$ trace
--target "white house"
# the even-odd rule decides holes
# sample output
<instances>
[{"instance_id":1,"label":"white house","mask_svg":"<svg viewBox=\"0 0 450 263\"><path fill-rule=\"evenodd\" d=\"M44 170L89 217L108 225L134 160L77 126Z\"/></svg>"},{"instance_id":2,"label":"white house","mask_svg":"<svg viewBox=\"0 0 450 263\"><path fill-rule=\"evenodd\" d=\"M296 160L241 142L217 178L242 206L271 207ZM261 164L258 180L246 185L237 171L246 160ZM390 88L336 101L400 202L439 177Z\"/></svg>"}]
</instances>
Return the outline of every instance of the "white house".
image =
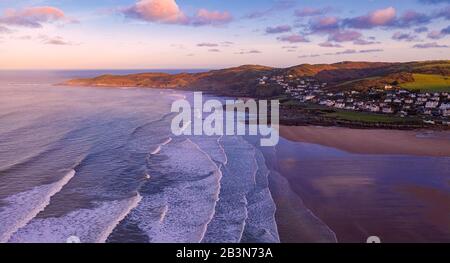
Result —
<instances>
[{"instance_id":1,"label":"white house","mask_svg":"<svg viewBox=\"0 0 450 263\"><path fill-rule=\"evenodd\" d=\"M442 115L445 117L450 117L450 109L446 109L442 111Z\"/></svg>"},{"instance_id":2,"label":"white house","mask_svg":"<svg viewBox=\"0 0 450 263\"><path fill-rule=\"evenodd\" d=\"M305 96L304 99L306 101L314 99L316 96L312 95L307 95L309 96Z\"/></svg>"},{"instance_id":3,"label":"white house","mask_svg":"<svg viewBox=\"0 0 450 263\"><path fill-rule=\"evenodd\" d=\"M392 108L388 107L389 108L383 108L382 111L384 113L393 113L393 112Z\"/></svg>"},{"instance_id":4,"label":"white house","mask_svg":"<svg viewBox=\"0 0 450 263\"><path fill-rule=\"evenodd\" d=\"M444 103L438 108L442 110L450 109L450 103Z\"/></svg>"},{"instance_id":5,"label":"white house","mask_svg":"<svg viewBox=\"0 0 450 263\"><path fill-rule=\"evenodd\" d=\"M334 104L335 109L336 108L340 108L341 109L345 108L345 103L338 103Z\"/></svg>"},{"instance_id":6,"label":"white house","mask_svg":"<svg viewBox=\"0 0 450 263\"><path fill-rule=\"evenodd\" d=\"M371 105L373 106L370 106L370 111L373 112L379 112L380 110L381 109L377 106L375 105Z\"/></svg>"},{"instance_id":7,"label":"white house","mask_svg":"<svg viewBox=\"0 0 450 263\"><path fill-rule=\"evenodd\" d=\"M437 101L428 101L425 106L427 108L436 108L439 104L439 102Z\"/></svg>"}]
</instances>

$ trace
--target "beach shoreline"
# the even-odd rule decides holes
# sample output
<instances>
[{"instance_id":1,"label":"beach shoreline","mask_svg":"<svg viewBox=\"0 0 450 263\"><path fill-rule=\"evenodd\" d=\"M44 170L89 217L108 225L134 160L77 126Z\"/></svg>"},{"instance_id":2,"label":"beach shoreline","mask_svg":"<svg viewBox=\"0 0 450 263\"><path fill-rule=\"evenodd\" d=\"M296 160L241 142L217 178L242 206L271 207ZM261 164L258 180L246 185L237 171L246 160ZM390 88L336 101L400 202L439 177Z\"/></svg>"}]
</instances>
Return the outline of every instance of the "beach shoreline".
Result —
<instances>
[{"instance_id":1,"label":"beach shoreline","mask_svg":"<svg viewBox=\"0 0 450 263\"><path fill-rule=\"evenodd\" d=\"M394 224L386 228L382 227L382 220L386 220L385 215L372 214L371 208L364 212L369 219L362 220L362 225L356 222L347 222L346 214L356 213L351 204L340 201L332 201L334 206L330 207L326 200L329 197L312 194L314 185L308 184L304 177L310 177L324 189L339 187L353 191L353 187L360 187L363 193L367 188L369 193L373 187L381 187L375 178L369 178L362 176L347 177L335 176L331 172L328 176L300 173L298 168L286 167L291 162L302 161L300 157L292 155L286 160L286 155L279 152L292 150L294 144L309 145L318 145L344 152L348 155L362 156L411 156L415 158L443 158L450 157L450 132L373 130L334 127L301 126L280 126L280 132L283 142L278 145L273 153L265 155L268 165L272 170L270 177L270 188L277 207L276 217L281 241L289 243L319 242L365 242L365 236L364 232L377 231L389 242L396 242L411 237L412 233L406 233L401 227ZM406 183L391 191L397 194L410 196L408 201L419 204L424 203L431 213L425 212L424 216L430 219L430 224L437 228L445 228L446 224L442 220L446 215L435 208L450 204L450 195L441 189L431 188L425 184L410 184ZM393 194L384 192L375 194L362 202L356 201L357 206L367 201L369 206L376 198ZM428 239L425 233L410 242L419 242ZM395 233L390 233L389 229L399 227L399 238L395 237ZM397 205L407 207L412 205L402 201ZM445 240L447 234L442 237L437 236L435 241ZM411 218L413 222L418 218Z\"/></svg>"},{"instance_id":2,"label":"beach shoreline","mask_svg":"<svg viewBox=\"0 0 450 263\"><path fill-rule=\"evenodd\" d=\"M446 131L414 130L410 131L396 130L368 129L358 129L338 127L304 126L280 126L280 135L289 141L316 144L341 150L352 153L365 154L413 155L422 156L450 157L450 132Z\"/></svg>"}]
</instances>

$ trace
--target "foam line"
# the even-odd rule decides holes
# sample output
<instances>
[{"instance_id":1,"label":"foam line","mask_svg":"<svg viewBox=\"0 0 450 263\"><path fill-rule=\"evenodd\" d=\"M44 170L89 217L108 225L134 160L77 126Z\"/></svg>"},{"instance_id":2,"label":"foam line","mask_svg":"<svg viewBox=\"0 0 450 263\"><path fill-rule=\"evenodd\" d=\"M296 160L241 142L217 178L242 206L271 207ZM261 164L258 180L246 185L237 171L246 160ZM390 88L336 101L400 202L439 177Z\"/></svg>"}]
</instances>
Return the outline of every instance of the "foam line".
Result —
<instances>
[{"instance_id":1,"label":"foam line","mask_svg":"<svg viewBox=\"0 0 450 263\"><path fill-rule=\"evenodd\" d=\"M170 136L168 139L161 144L159 145L158 146L152 153L151 151L151 155L155 155L159 153L161 151L161 147L166 145L172 141L172 139Z\"/></svg>"},{"instance_id":2,"label":"foam line","mask_svg":"<svg viewBox=\"0 0 450 263\"><path fill-rule=\"evenodd\" d=\"M136 208L142 199L142 197L138 192L137 195L129 201L129 206L120 213L117 217L115 221L114 221L108 226L106 228L100 235L96 242L97 243L105 243L106 241L113 231L122 220L125 219L128 214L135 208Z\"/></svg>"},{"instance_id":3,"label":"foam line","mask_svg":"<svg viewBox=\"0 0 450 263\"><path fill-rule=\"evenodd\" d=\"M39 186L29 191L23 192L6 198L6 202L10 203L0 213L0 218L2 223L0 226L0 243L8 242L12 235L21 228L25 226L42 211L49 205L51 197L61 191L62 189L76 174L75 170L70 170L63 178L56 182L48 185ZM45 192L45 193L39 201L39 195ZM32 207L29 206L31 203Z\"/></svg>"},{"instance_id":4,"label":"foam line","mask_svg":"<svg viewBox=\"0 0 450 263\"><path fill-rule=\"evenodd\" d=\"M25 227L21 228L10 238L9 242L14 243L65 243L70 236L75 236L79 238L82 243L99 243L107 241L107 239L119 223L127 217L139 203L142 197L138 194L126 199L101 202L95 203L95 207L75 210L63 216L57 217L35 218L28 223Z\"/></svg>"}]
</instances>

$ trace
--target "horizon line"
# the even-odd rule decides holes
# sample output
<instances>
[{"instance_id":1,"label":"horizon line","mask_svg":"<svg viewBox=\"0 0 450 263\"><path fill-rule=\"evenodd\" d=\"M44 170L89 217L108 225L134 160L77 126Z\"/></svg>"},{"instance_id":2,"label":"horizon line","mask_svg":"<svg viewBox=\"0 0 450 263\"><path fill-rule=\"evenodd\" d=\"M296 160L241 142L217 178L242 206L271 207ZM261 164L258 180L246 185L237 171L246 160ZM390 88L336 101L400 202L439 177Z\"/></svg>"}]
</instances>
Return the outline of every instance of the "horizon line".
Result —
<instances>
[{"instance_id":1,"label":"horizon line","mask_svg":"<svg viewBox=\"0 0 450 263\"><path fill-rule=\"evenodd\" d=\"M73 71L77 70L81 71L104 70L215 70L231 68L246 66L259 66L268 67L272 68L277 69L289 68L302 65L328 65L353 62L351 63L387 63L394 64L398 63L421 62L446 61L450 61L450 59L437 59L435 60L420 60L398 61L393 62L391 61L378 61L356 60L344 60L336 62L330 63L303 63L282 67L270 66L262 64L246 64L230 65L218 67L211 67L207 68L203 67L181 68L170 68L166 67L156 68L0 68L0 71Z\"/></svg>"}]
</instances>

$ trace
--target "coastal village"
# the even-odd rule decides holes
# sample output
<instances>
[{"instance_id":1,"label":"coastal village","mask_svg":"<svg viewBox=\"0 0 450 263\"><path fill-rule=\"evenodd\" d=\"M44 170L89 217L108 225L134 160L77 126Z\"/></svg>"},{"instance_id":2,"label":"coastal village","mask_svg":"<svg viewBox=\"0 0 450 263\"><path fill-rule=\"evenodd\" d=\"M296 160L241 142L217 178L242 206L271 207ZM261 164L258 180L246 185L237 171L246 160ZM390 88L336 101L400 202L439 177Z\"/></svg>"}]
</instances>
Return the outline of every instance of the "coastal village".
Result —
<instances>
[{"instance_id":1,"label":"coastal village","mask_svg":"<svg viewBox=\"0 0 450 263\"><path fill-rule=\"evenodd\" d=\"M411 91L395 86L388 84L381 87L371 88L364 92L355 90L335 91L329 88L327 83L322 83L311 77L306 77L298 78L292 75L276 75L272 76L264 76L258 79L259 86L281 86L287 96L300 102L320 105L338 110L341 110L398 116L403 118L412 117L420 117L424 123L432 125L437 124L446 125L450 125L450 93L446 92L426 92L424 93Z\"/></svg>"}]
</instances>

